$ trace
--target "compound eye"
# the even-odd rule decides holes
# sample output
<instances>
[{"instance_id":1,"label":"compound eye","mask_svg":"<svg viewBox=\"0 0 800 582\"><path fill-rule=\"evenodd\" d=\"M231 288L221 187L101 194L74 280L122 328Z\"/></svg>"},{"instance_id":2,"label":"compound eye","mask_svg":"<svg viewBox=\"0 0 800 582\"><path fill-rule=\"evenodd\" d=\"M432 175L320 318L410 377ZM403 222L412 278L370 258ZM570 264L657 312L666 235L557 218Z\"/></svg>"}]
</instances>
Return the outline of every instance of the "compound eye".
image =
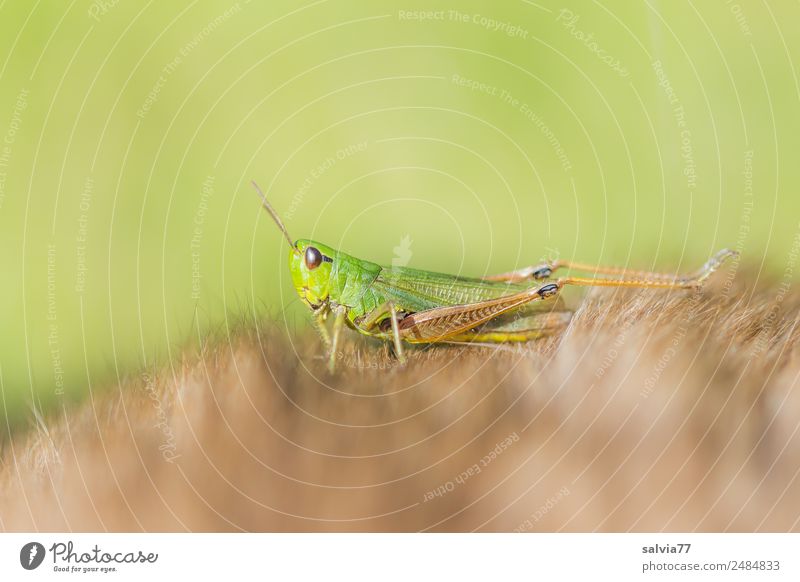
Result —
<instances>
[{"instance_id":1,"label":"compound eye","mask_svg":"<svg viewBox=\"0 0 800 582\"><path fill-rule=\"evenodd\" d=\"M304 259L307 269L313 270L319 267L323 261L323 257L321 252L316 247L308 246L305 251Z\"/></svg>"}]
</instances>

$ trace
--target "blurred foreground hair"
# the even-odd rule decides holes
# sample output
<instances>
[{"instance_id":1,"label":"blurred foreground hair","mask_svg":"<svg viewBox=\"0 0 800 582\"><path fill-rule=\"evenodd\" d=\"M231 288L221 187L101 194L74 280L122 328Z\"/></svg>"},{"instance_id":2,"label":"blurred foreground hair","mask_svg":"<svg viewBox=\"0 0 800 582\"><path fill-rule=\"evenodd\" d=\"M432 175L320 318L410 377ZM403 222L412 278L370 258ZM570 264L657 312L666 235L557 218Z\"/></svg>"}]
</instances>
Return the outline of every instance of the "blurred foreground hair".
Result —
<instances>
[{"instance_id":1,"label":"blurred foreground hair","mask_svg":"<svg viewBox=\"0 0 800 582\"><path fill-rule=\"evenodd\" d=\"M488 530L495 531L800 531L800 394L798 390L798 302L783 289L737 289L728 282L695 292L591 291L562 335L514 348L436 347L409 352L409 363L403 369L387 354L387 346L350 337L337 355L339 372L329 376L312 335L288 338L277 323L242 332L156 374L145 374L7 443L0 472L0 528L5 530L216 531Z\"/></svg>"}]
</instances>

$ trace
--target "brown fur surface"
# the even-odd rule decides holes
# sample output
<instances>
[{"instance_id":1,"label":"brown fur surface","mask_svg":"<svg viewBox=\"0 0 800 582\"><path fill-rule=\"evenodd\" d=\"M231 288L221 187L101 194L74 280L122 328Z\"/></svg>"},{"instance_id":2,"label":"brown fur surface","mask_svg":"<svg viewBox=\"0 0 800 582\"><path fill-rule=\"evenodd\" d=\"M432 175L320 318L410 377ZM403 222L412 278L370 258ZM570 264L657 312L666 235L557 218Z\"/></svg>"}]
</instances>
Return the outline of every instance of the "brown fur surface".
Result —
<instances>
[{"instance_id":1,"label":"brown fur surface","mask_svg":"<svg viewBox=\"0 0 800 582\"><path fill-rule=\"evenodd\" d=\"M5 530L339 531L343 530L660 531L783 531L800 530L800 418L798 305L784 285L761 290L726 288L718 281L700 293L590 291L564 334L517 349L439 347L411 351L407 367L396 368L385 347L347 334L336 375L326 374L318 340L310 335L288 340L273 327L242 333L151 377L144 375L7 443L0 472L0 527Z\"/></svg>"}]
</instances>

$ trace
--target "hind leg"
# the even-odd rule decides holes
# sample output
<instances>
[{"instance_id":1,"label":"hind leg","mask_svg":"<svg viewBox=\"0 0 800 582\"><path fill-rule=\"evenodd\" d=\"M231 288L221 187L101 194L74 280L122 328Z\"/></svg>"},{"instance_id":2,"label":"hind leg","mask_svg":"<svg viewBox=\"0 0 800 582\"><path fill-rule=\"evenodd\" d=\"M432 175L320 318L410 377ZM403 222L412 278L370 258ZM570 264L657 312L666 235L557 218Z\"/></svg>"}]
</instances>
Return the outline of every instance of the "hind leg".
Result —
<instances>
[{"instance_id":1,"label":"hind leg","mask_svg":"<svg viewBox=\"0 0 800 582\"><path fill-rule=\"evenodd\" d=\"M625 268L593 265L569 261L557 260L553 262L527 267L514 271L486 277L483 279L495 281L518 282L528 280L540 280L550 278L554 272L560 269L568 269L599 274L620 276L620 280L653 281L673 281L691 286L699 285L724 263L727 259L739 255L735 250L723 249L717 253L699 269L692 273L681 276L669 273L632 270Z\"/></svg>"},{"instance_id":2,"label":"hind leg","mask_svg":"<svg viewBox=\"0 0 800 582\"><path fill-rule=\"evenodd\" d=\"M506 321L493 321L473 330L448 338L448 342L461 343L517 343L528 342L555 334L563 330L568 324L573 314L568 311L538 313L517 317L510 318Z\"/></svg>"},{"instance_id":3,"label":"hind leg","mask_svg":"<svg viewBox=\"0 0 800 582\"><path fill-rule=\"evenodd\" d=\"M584 286L627 287L662 289L684 289L697 287L721 265L724 260L737 254L727 250L719 253L705 264L699 271L684 277L651 277L626 274L618 278L588 277L564 277L543 285L533 287L505 296L472 303L439 307L406 315L395 330L402 339L410 343L432 343L447 341L472 331L504 314L512 313L521 308L529 308L532 304L550 300L557 297L562 288L567 285Z\"/></svg>"}]
</instances>

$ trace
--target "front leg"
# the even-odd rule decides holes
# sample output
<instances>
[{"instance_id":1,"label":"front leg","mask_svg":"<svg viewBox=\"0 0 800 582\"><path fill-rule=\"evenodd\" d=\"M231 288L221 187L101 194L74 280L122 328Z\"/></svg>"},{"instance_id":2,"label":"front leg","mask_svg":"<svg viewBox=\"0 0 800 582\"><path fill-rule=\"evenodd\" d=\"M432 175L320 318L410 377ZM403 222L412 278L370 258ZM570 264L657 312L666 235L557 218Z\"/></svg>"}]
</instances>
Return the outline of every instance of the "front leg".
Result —
<instances>
[{"instance_id":1,"label":"front leg","mask_svg":"<svg viewBox=\"0 0 800 582\"><path fill-rule=\"evenodd\" d=\"M347 313L347 309L342 306L335 306L332 310L334 314L334 319L332 331L332 339L329 348L330 349L328 365L329 370L332 374L335 371L336 359L338 355L338 348L340 333L344 323Z\"/></svg>"},{"instance_id":2,"label":"front leg","mask_svg":"<svg viewBox=\"0 0 800 582\"><path fill-rule=\"evenodd\" d=\"M314 310L314 318L315 326L322 340L326 350L331 350L331 339L326 327L326 323L328 312L329 311L327 305Z\"/></svg>"}]
</instances>

